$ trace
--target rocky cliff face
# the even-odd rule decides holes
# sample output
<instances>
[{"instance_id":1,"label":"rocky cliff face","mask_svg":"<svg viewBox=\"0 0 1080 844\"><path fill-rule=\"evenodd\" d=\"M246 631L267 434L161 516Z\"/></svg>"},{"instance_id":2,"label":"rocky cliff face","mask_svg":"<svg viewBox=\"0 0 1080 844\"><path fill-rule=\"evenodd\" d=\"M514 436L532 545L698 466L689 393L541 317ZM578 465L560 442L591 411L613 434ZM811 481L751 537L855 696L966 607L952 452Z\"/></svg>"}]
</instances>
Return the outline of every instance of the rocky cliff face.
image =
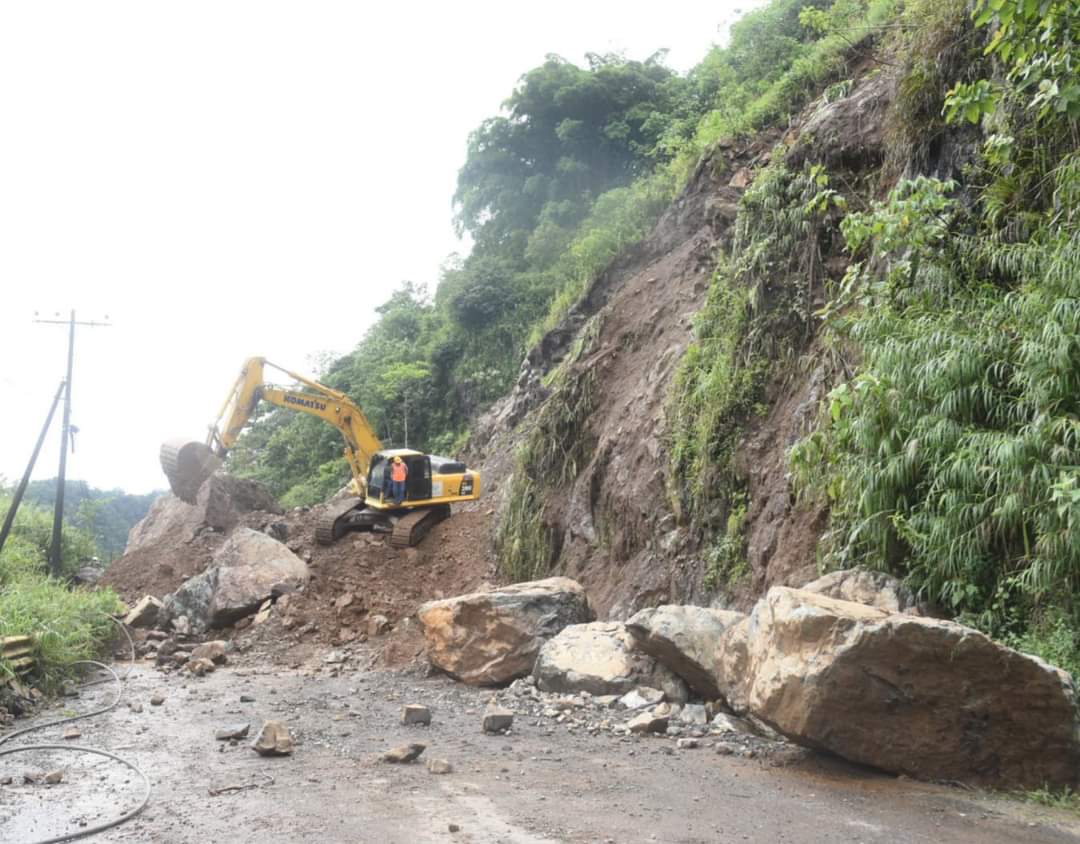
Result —
<instances>
[{"instance_id":1,"label":"rocky cliff face","mask_svg":"<svg viewBox=\"0 0 1080 844\"><path fill-rule=\"evenodd\" d=\"M680 515L683 509L672 497L670 439L665 411L677 367L693 338L693 318L705 301L720 250L731 239L742 193L775 154L794 170L820 163L839 177L835 184L863 197L887 188L881 173L886 157L886 125L897 84L889 73L867 72L840 97L821 97L808 105L788 129L762 132L751 141L719 147L699 165L686 187L645 240L600 276L565 320L528 354L515 390L480 421L474 441L500 514L506 509L516 453L552 396L547 384L555 370L588 390L588 411L576 432L577 446L569 480L545 491L543 523L554 543L552 571L578 579L587 589L601 617L626 618L640 608L670 602L745 607L772 585L801 585L817 576L816 549L827 515L820 506L799 506L788 478L787 451L809 428L834 377L811 324L795 341L795 359L772 369L759 410L744 425L734 449L733 469L748 501L743 533L749 578L715 592L706 587L702 528ZM808 309L824 305L825 281L842 277L847 262L841 254L822 254L819 259L826 277L809 286Z\"/></svg>"}]
</instances>

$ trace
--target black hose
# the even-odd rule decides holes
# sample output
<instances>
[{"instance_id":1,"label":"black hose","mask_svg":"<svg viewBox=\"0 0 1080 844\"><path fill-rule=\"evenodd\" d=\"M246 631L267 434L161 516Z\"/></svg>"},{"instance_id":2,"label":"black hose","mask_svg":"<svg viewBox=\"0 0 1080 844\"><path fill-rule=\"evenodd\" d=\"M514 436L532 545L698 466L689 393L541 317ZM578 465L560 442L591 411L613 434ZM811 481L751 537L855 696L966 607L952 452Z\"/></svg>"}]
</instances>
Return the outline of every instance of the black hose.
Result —
<instances>
[{"instance_id":1,"label":"black hose","mask_svg":"<svg viewBox=\"0 0 1080 844\"><path fill-rule=\"evenodd\" d=\"M151 783L146 774L132 762L108 751L87 746L46 744L42 745L29 745L0 750L0 757L21 752L54 750L94 754L111 759L131 769L142 778L146 790L139 805L114 820L29 844L57 844L105 831L129 820L137 815L148 805L151 792ZM116 697L107 705L93 711L27 727L0 737L0 746L16 737L34 731L92 717L112 710L119 702L123 693L123 682L114 670L105 664L90 660L79 660L71 665L94 665L108 672L117 686ZM122 630L131 646L132 656L128 670L123 679L127 679L133 670L135 659L135 648L134 643L124 624L109 616ZM109 681L109 677L82 684L86 687Z\"/></svg>"}]
</instances>

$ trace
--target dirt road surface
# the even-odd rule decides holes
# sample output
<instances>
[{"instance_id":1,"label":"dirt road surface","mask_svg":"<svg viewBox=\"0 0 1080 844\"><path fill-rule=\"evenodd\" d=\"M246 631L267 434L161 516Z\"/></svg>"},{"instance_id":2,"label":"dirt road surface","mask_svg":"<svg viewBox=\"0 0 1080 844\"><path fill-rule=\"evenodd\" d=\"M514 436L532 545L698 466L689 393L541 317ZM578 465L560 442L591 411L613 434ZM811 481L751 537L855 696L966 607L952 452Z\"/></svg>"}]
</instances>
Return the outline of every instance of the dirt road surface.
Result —
<instances>
[{"instance_id":1,"label":"dirt road surface","mask_svg":"<svg viewBox=\"0 0 1080 844\"><path fill-rule=\"evenodd\" d=\"M812 753L791 763L717 755L711 748L677 749L672 739L590 735L519 715L510 735L485 735L479 725L490 693L414 672L369 671L361 653L342 665L313 664L285 670L240 662L200 679L140 666L132 671L116 710L78 724L81 736L69 743L101 747L129 758L145 771L154 785L150 805L138 818L91 839L96 842L419 842L583 842L902 842L994 844L1080 841L1080 820L1070 814L991 795L893 778ZM0 782L10 775L14 782L0 787L0 841L23 844L112 818L139 801L140 780L105 758L46 752L0 757ZM269 717L285 721L298 744L292 756L260 758L245 741L235 744L215 740L215 730L238 723L250 723L252 736ZM38 716L43 721L65 712L86 711L115 696L111 685L94 687ZM412 740L428 745L418 762L397 766L380 761L380 752ZM405 703L425 703L434 713L431 727L400 725L400 711ZM63 743L64 727L51 727L11 743ZM23 784L24 771L64 771L59 785ZM431 775L423 763L430 758L447 758L455 769L447 775ZM149 703L155 692L166 698L158 707Z\"/></svg>"}]
</instances>

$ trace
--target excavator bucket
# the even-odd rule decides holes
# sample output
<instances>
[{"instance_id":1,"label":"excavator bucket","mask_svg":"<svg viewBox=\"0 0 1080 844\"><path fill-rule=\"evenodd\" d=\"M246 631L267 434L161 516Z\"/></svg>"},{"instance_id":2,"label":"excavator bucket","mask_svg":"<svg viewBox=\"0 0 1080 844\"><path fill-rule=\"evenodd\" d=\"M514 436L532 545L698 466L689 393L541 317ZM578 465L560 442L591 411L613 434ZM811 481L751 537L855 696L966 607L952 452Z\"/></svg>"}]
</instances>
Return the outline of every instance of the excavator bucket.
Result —
<instances>
[{"instance_id":1,"label":"excavator bucket","mask_svg":"<svg viewBox=\"0 0 1080 844\"><path fill-rule=\"evenodd\" d=\"M171 440L163 443L160 452L160 460L163 470L169 481L170 488L176 496L187 503L194 504L201 486L223 462L205 443L195 441Z\"/></svg>"}]
</instances>

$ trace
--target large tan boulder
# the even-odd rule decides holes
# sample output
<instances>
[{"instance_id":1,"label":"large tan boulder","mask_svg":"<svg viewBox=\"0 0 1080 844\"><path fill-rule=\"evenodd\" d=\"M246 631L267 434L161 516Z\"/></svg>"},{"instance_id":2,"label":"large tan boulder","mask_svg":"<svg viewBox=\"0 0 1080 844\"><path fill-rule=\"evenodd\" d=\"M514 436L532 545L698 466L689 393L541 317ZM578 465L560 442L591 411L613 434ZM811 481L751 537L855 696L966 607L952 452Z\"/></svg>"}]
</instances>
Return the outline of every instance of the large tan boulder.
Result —
<instances>
[{"instance_id":1,"label":"large tan boulder","mask_svg":"<svg viewBox=\"0 0 1080 844\"><path fill-rule=\"evenodd\" d=\"M542 646L532 673L542 691L564 693L587 692L594 695L623 695L638 686L646 686L663 691L670 701L684 702L689 698L684 681L648 654L638 649L625 624L618 622L595 622L570 626Z\"/></svg>"},{"instance_id":2,"label":"large tan boulder","mask_svg":"<svg viewBox=\"0 0 1080 844\"><path fill-rule=\"evenodd\" d=\"M593 616L584 589L577 582L567 578L557 577L543 580L516 584L492 591L474 593L426 603L418 611L426 642L428 658L432 664L459 680L474 685L500 685L530 673L541 645L568 625L588 622Z\"/></svg>"},{"instance_id":3,"label":"large tan boulder","mask_svg":"<svg viewBox=\"0 0 1080 844\"><path fill-rule=\"evenodd\" d=\"M267 534L243 527L235 530L215 554L211 566L205 571L189 579L164 600L163 612L169 620L185 615L195 632L226 626L254 612L269 598L292 592L306 584L310 576L307 564L281 543Z\"/></svg>"},{"instance_id":4,"label":"large tan boulder","mask_svg":"<svg viewBox=\"0 0 1080 844\"><path fill-rule=\"evenodd\" d=\"M890 612L924 615L913 593L896 578L885 573L855 568L831 572L801 587L805 591L813 592L837 599L868 605Z\"/></svg>"},{"instance_id":5,"label":"large tan boulder","mask_svg":"<svg viewBox=\"0 0 1080 844\"><path fill-rule=\"evenodd\" d=\"M626 624L627 630L634 636L638 648L653 657L682 678L694 693L707 700L715 700L721 696L716 673L716 656L720 640L727 629L746 618L746 614L733 611L681 605L666 605L639 611Z\"/></svg>"},{"instance_id":6,"label":"large tan boulder","mask_svg":"<svg viewBox=\"0 0 1080 844\"><path fill-rule=\"evenodd\" d=\"M741 715L747 714L749 710L748 696L751 677L750 672L749 647L750 617L748 616L727 628L718 641L715 657L714 672L720 696L732 711Z\"/></svg>"},{"instance_id":7,"label":"large tan boulder","mask_svg":"<svg viewBox=\"0 0 1080 844\"><path fill-rule=\"evenodd\" d=\"M775 587L755 607L748 624L747 695L750 712L782 733L803 744L825 749L851 760L915 777L1015 788L1076 786L1080 761L1074 710L1075 696L1072 680L1064 671L998 644L979 632L952 622L893 613L800 590Z\"/></svg>"}]
</instances>

